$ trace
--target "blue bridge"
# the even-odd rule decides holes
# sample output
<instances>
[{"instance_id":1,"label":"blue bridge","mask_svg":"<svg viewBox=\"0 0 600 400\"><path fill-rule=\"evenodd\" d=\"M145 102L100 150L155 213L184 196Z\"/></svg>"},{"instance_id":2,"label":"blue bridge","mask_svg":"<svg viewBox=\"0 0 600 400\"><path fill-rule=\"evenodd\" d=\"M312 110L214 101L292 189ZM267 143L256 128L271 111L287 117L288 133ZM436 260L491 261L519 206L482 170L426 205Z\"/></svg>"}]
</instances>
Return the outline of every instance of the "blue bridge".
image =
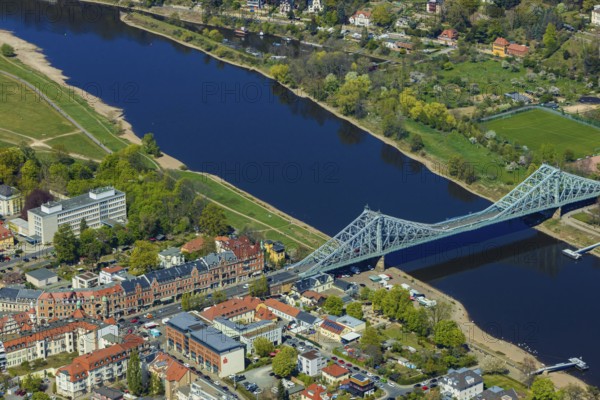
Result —
<instances>
[{"instance_id":1,"label":"blue bridge","mask_svg":"<svg viewBox=\"0 0 600 400\"><path fill-rule=\"evenodd\" d=\"M307 268L300 276L308 276L378 257L400 250L464 232L470 231L501 222L591 199L600 196L600 182L568 173L549 165L544 164L510 192L491 206L479 212L431 224L408 221L373 211L367 208L344 229L307 257L294 266Z\"/></svg>"}]
</instances>

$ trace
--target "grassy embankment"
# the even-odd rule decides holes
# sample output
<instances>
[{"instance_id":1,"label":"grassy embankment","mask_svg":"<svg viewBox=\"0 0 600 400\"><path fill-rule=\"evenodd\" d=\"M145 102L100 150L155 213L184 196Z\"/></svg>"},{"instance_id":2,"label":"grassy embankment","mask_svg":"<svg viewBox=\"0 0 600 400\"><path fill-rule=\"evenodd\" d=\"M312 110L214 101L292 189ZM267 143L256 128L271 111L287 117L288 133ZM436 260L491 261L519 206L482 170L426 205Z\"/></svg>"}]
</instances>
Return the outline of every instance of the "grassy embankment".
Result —
<instances>
[{"instance_id":1,"label":"grassy embankment","mask_svg":"<svg viewBox=\"0 0 600 400\"><path fill-rule=\"evenodd\" d=\"M30 90L18 82L12 81L11 85L17 85L19 95L7 95L2 105L9 118L3 118L2 128L12 130L30 138L25 141L30 143L34 140L43 139L50 148L54 145L64 145L66 151L97 159L102 159L105 153L82 133L63 118L44 101ZM129 143L118 135L119 131L118 126L107 118L97 113L75 90L60 85L36 70L32 69L14 58L7 58L0 55L0 70L10 73L30 83L43 92L70 116L111 150L115 151L126 147ZM37 116L30 122L32 114L27 114L29 118L21 118L30 107L35 107ZM8 141L4 135L1 139L5 143L14 144L14 139ZM76 132L70 137L66 136L56 137L69 132ZM15 111L17 108L24 111ZM2 76L6 80L10 78Z\"/></svg>"}]
</instances>

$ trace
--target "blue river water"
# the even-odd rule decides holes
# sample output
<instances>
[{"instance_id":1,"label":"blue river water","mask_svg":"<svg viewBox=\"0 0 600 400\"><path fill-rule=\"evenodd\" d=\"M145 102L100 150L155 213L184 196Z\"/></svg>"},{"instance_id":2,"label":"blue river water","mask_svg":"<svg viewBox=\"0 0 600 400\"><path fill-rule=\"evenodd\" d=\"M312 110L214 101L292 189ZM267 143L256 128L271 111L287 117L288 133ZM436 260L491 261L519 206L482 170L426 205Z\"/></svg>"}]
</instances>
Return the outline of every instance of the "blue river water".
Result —
<instances>
[{"instance_id":1,"label":"blue river water","mask_svg":"<svg viewBox=\"0 0 600 400\"><path fill-rule=\"evenodd\" d=\"M184 162L191 169L211 172L297 218L333 236L360 213L365 205L391 215L413 221L434 222L480 210L488 206L489 202L440 177L388 145L326 111L311 101L297 97L259 74L219 62L204 54L122 24L114 10L71 3L60 6L33 0L0 0L0 27L40 47L51 63L69 77L69 84L95 94L107 103L121 108L137 134L154 133L162 150ZM467 308L474 321L493 334L515 343L526 343L546 363L560 362L571 356L582 356L592 367L583 377L589 383L600 385L600 347L594 342L600 333L600 325L594 316L600 313L600 292L595 288L600 279L600 260L588 255L577 263L561 255L565 244L529 228L523 221L515 221L419 247L388 257L387 262L397 265L461 301Z\"/></svg>"}]
</instances>

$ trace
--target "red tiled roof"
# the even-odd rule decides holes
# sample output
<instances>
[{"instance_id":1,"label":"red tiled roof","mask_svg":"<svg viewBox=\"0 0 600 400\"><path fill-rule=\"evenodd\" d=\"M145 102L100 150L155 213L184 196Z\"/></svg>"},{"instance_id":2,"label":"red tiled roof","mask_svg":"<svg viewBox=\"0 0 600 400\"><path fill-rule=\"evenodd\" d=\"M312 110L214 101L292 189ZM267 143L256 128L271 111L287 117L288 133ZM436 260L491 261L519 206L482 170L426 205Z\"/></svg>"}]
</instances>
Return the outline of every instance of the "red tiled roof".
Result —
<instances>
[{"instance_id":1,"label":"red tiled roof","mask_svg":"<svg viewBox=\"0 0 600 400\"><path fill-rule=\"evenodd\" d=\"M151 369L164 375L164 377L167 381L174 382L172 381L178 382L191 370L181 364L169 355L161 352L157 356L150 366ZM164 361L164 365L159 363L163 363Z\"/></svg>"},{"instance_id":2,"label":"red tiled roof","mask_svg":"<svg viewBox=\"0 0 600 400\"><path fill-rule=\"evenodd\" d=\"M13 236L12 232L7 228L5 227L3 223L0 222L0 240L9 239L7 238L12 238Z\"/></svg>"},{"instance_id":3,"label":"red tiled roof","mask_svg":"<svg viewBox=\"0 0 600 400\"><path fill-rule=\"evenodd\" d=\"M364 15L366 18L370 18L371 16L371 12L369 11L359 10L352 16L355 18L356 18L360 15Z\"/></svg>"},{"instance_id":4,"label":"red tiled roof","mask_svg":"<svg viewBox=\"0 0 600 400\"><path fill-rule=\"evenodd\" d=\"M446 29L441 33L440 37L445 38L452 39L456 39L458 36L458 31L454 29Z\"/></svg>"},{"instance_id":5,"label":"red tiled roof","mask_svg":"<svg viewBox=\"0 0 600 400\"><path fill-rule=\"evenodd\" d=\"M107 267L102 269L101 271L102 271L109 274L113 274L118 272L124 269L123 267L119 266L113 266L111 267Z\"/></svg>"},{"instance_id":6,"label":"red tiled roof","mask_svg":"<svg viewBox=\"0 0 600 400\"><path fill-rule=\"evenodd\" d=\"M311 290L307 290L302 293L302 296L307 298L309 299L313 299L317 301L318 301L327 297L326 296L322 294Z\"/></svg>"},{"instance_id":7,"label":"red tiled roof","mask_svg":"<svg viewBox=\"0 0 600 400\"><path fill-rule=\"evenodd\" d=\"M308 398L312 400L321 400L321 394L326 393L326 389L324 386L314 383L309 386L303 391L302 390L301 395Z\"/></svg>"},{"instance_id":8,"label":"red tiled roof","mask_svg":"<svg viewBox=\"0 0 600 400\"><path fill-rule=\"evenodd\" d=\"M285 314L290 316L295 317L302 311L297 308L281 302L275 299L271 298L268 299L263 303L267 306L277 310Z\"/></svg>"},{"instance_id":9,"label":"red tiled roof","mask_svg":"<svg viewBox=\"0 0 600 400\"><path fill-rule=\"evenodd\" d=\"M204 245L205 239L201 236L199 236L186 243L181 247L181 251L184 252L193 253L198 251L202 249Z\"/></svg>"},{"instance_id":10,"label":"red tiled roof","mask_svg":"<svg viewBox=\"0 0 600 400\"><path fill-rule=\"evenodd\" d=\"M252 244L248 237L243 236L243 237L233 239L229 238L221 240L223 248L232 251L238 259L244 259L249 258L257 254L262 251L259 244Z\"/></svg>"},{"instance_id":11,"label":"red tiled roof","mask_svg":"<svg viewBox=\"0 0 600 400\"><path fill-rule=\"evenodd\" d=\"M17 350L16 346L20 346L19 348L27 347L31 344L40 341L75 330L81 328L90 331L96 330L99 326L87 321L76 321L65 325L40 331L32 333L31 334L3 342L7 352Z\"/></svg>"},{"instance_id":12,"label":"red tiled roof","mask_svg":"<svg viewBox=\"0 0 600 400\"><path fill-rule=\"evenodd\" d=\"M508 47L507 49L509 53L511 53L524 54L528 52L529 48L526 46L514 43L511 43Z\"/></svg>"},{"instance_id":13,"label":"red tiled roof","mask_svg":"<svg viewBox=\"0 0 600 400\"><path fill-rule=\"evenodd\" d=\"M347 369L336 364L332 364L332 365L327 366L322 369L322 372L327 374L336 378L338 378L345 375L350 373L351 372Z\"/></svg>"},{"instance_id":14,"label":"red tiled roof","mask_svg":"<svg viewBox=\"0 0 600 400\"><path fill-rule=\"evenodd\" d=\"M505 38L499 37L494 41L494 45L501 46L508 46L509 44L509 43Z\"/></svg>"},{"instance_id":15,"label":"red tiled roof","mask_svg":"<svg viewBox=\"0 0 600 400\"><path fill-rule=\"evenodd\" d=\"M218 317L231 318L255 310L261 302L260 299L251 296L247 296L241 299L239 298L232 298L216 305L202 312L201 314L206 320L212 321Z\"/></svg>"},{"instance_id":16,"label":"red tiled roof","mask_svg":"<svg viewBox=\"0 0 600 400\"><path fill-rule=\"evenodd\" d=\"M277 319L277 316L272 313L272 311L265 307L261 307L256 310L255 315L255 319L260 320L273 320Z\"/></svg>"}]
</instances>

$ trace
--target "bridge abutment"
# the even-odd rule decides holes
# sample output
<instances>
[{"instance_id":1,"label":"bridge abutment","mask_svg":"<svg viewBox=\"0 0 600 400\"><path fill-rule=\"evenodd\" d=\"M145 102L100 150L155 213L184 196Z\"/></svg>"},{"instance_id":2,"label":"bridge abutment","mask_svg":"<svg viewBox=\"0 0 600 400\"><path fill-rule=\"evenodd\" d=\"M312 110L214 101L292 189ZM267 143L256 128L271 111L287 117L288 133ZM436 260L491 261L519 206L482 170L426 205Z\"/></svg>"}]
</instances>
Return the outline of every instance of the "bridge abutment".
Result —
<instances>
[{"instance_id":1,"label":"bridge abutment","mask_svg":"<svg viewBox=\"0 0 600 400\"><path fill-rule=\"evenodd\" d=\"M560 207L556 209L552 217L552 219L560 220L562 216L562 207Z\"/></svg>"},{"instance_id":2,"label":"bridge abutment","mask_svg":"<svg viewBox=\"0 0 600 400\"><path fill-rule=\"evenodd\" d=\"M383 272L385 269L385 256L381 256L377 262L375 268L375 270L379 272Z\"/></svg>"}]
</instances>

